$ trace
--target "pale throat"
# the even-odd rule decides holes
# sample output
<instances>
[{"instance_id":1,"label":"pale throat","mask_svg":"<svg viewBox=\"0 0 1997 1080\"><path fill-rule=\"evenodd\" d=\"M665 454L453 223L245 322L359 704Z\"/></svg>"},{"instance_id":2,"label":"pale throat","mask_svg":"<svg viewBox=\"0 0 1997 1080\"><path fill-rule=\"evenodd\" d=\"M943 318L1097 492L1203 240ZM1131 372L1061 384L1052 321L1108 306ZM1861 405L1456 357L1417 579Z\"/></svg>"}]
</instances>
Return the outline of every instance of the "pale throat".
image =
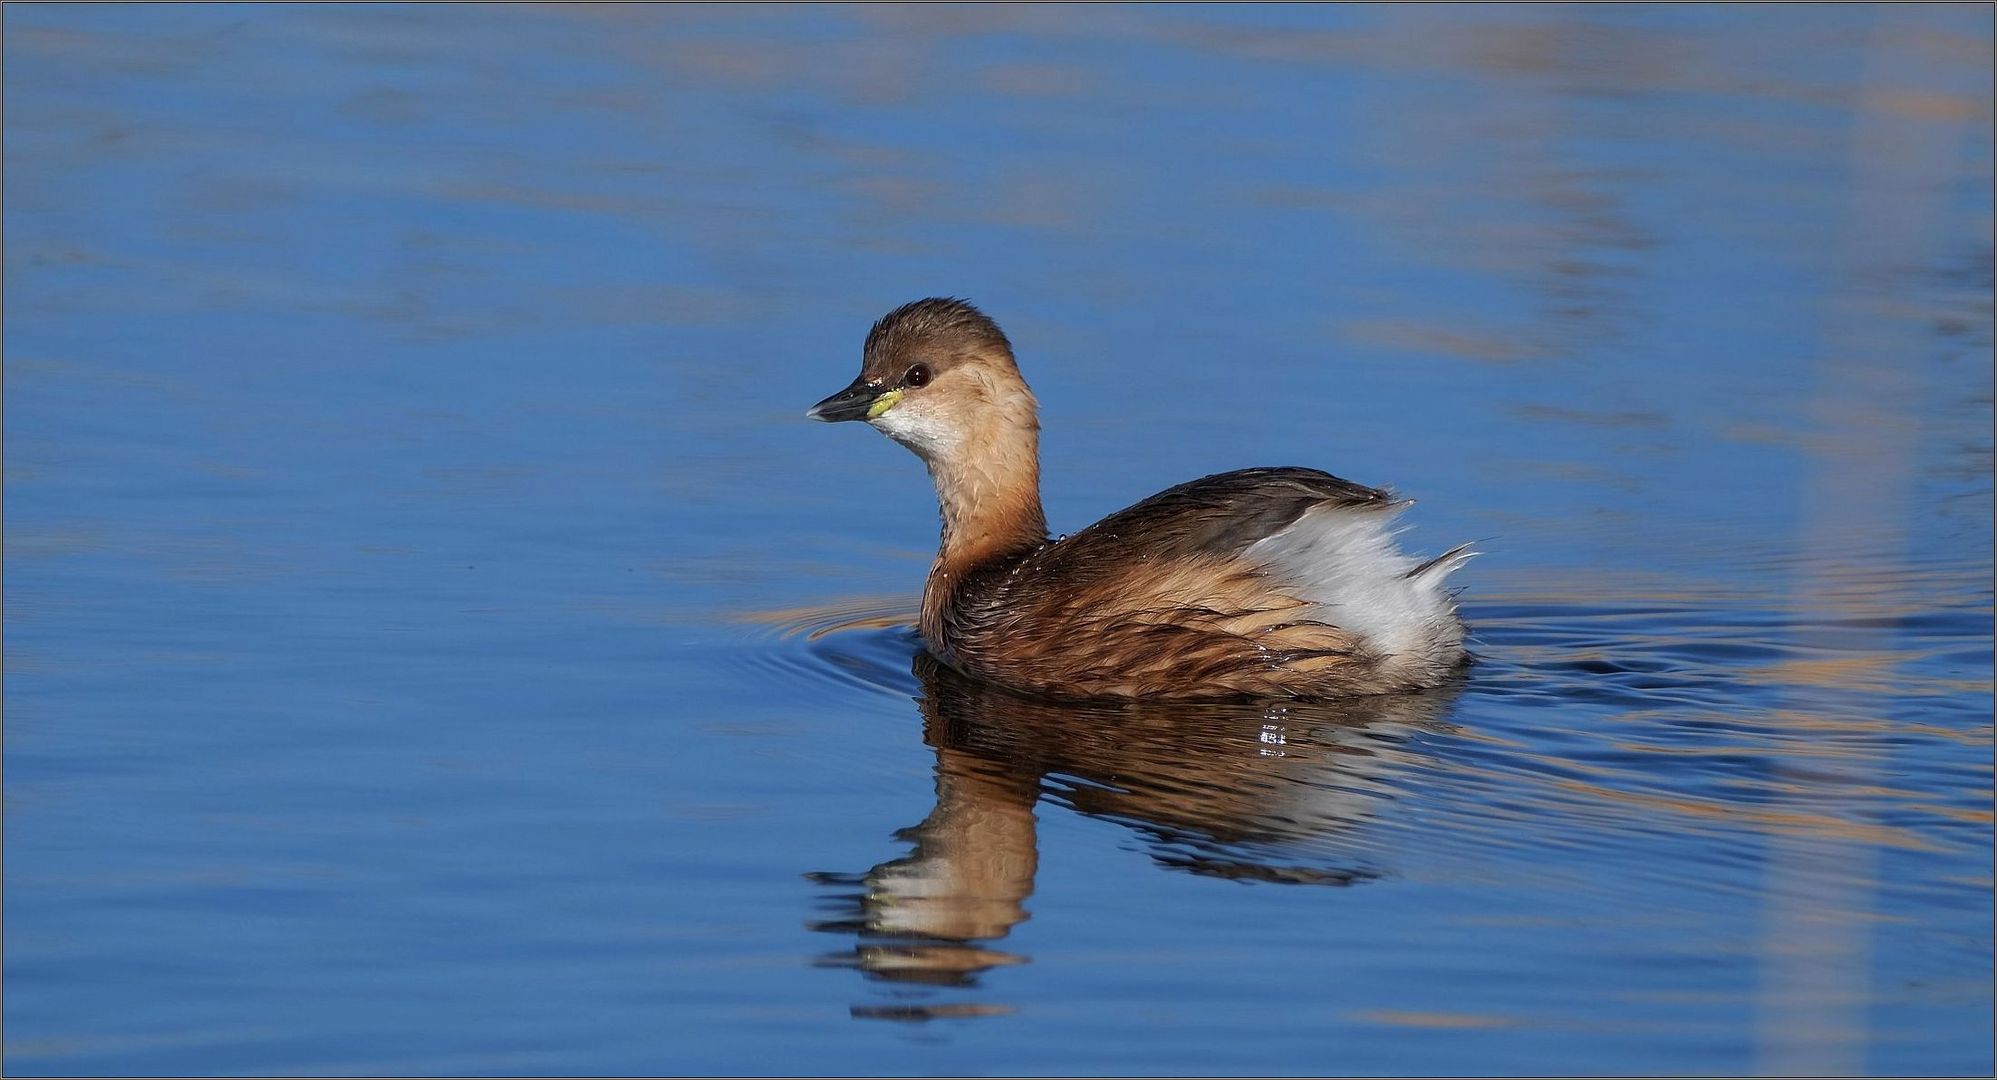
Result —
<instances>
[{"instance_id":1,"label":"pale throat","mask_svg":"<svg viewBox=\"0 0 1997 1080\"><path fill-rule=\"evenodd\" d=\"M924 455L936 488L943 522L939 566L967 567L987 558L1038 545L1047 537L1039 490L1036 426L1030 423L996 423L983 425L941 452Z\"/></svg>"}]
</instances>

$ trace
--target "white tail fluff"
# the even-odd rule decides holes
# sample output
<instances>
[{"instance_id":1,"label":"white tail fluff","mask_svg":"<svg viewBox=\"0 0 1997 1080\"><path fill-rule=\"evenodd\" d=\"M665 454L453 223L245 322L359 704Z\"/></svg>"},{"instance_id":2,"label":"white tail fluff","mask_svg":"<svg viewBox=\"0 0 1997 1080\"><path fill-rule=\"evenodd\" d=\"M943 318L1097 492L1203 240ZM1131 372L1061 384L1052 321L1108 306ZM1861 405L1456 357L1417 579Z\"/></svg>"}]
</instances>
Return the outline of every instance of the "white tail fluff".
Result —
<instances>
[{"instance_id":1,"label":"white tail fluff","mask_svg":"<svg viewBox=\"0 0 1997 1080\"><path fill-rule=\"evenodd\" d=\"M1441 587L1445 578L1475 554L1465 544L1423 563L1401 552L1389 527L1405 504L1387 509L1358 509L1329 506L1314 508L1293 524L1251 546L1244 555L1320 611L1313 617L1360 635L1377 655L1396 662L1453 665L1461 656L1464 631L1451 595Z\"/></svg>"}]
</instances>

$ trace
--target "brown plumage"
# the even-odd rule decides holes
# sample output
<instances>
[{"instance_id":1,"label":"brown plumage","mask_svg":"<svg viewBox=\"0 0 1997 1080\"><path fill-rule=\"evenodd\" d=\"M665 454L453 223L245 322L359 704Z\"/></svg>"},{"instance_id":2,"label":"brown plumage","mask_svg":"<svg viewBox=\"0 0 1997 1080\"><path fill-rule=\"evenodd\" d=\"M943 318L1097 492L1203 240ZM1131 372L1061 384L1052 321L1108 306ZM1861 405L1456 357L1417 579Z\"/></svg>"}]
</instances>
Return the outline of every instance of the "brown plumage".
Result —
<instances>
[{"instance_id":1,"label":"brown plumage","mask_svg":"<svg viewBox=\"0 0 1997 1080\"><path fill-rule=\"evenodd\" d=\"M1178 485L1056 542L1048 539L1039 496L1036 403L1018 371L1006 335L963 300L931 299L903 306L876 323L867 339L862 374L809 413L823 420L865 419L925 460L937 488L943 521L941 546L924 591L919 632L935 656L968 674L1032 693L1064 698L1201 699L1272 696L1323 698L1420 688L1441 682L1463 661L1462 626L1440 581L1468 555L1460 548L1421 565L1394 550L1385 525L1407 503L1317 470L1289 467L1239 470Z\"/></svg>"}]
</instances>

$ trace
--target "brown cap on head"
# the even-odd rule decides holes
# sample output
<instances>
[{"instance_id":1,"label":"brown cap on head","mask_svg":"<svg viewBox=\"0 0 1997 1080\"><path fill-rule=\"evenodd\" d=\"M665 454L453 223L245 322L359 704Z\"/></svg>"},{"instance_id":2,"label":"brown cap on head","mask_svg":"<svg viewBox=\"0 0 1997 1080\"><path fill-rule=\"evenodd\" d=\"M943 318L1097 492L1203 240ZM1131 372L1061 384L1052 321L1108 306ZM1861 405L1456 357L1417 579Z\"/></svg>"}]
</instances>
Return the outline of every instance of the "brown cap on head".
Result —
<instances>
[{"instance_id":1,"label":"brown cap on head","mask_svg":"<svg viewBox=\"0 0 1997 1080\"><path fill-rule=\"evenodd\" d=\"M894 408L917 412L942 408L975 408L1004 399L1022 398L1028 414L1023 422L1032 426L1032 400L1014 360L1008 339L995 323L964 299L928 298L897 307L874 324L866 340L861 373L849 386L815 405L806 416L823 421L877 420ZM912 409L917 399L911 396L907 408L900 403L911 393L930 400L923 409ZM934 381L939 382L939 390L923 392Z\"/></svg>"},{"instance_id":2,"label":"brown cap on head","mask_svg":"<svg viewBox=\"0 0 1997 1080\"><path fill-rule=\"evenodd\" d=\"M964 299L931 297L905 304L877 320L866 338L862 378L893 383L912 365L921 362L938 373L969 357L1014 364L1009 341L996 323Z\"/></svg>"}]
</instances>

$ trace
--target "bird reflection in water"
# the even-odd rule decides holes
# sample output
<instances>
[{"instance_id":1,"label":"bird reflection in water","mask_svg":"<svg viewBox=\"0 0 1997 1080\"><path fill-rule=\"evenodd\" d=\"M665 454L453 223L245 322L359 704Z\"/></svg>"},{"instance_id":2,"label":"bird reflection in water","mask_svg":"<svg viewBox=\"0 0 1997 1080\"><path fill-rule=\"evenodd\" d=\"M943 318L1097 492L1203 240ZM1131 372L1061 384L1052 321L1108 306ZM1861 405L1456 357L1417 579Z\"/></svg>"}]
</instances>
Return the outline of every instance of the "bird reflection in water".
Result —
<instances>
[{"instance_id":1,"label":"bird reflection in water","mask_svg":"<svg viewBox=\"0 0 1997 1080\"><path fill-rule=\"evenodd\" d=\"M820 957L819 966L849 967L922 997L922 988L971 988L986 971L1027 959L992 946L1025 919L1038 865L1035 806L1041 800L1119 823L1139 834L1149 855L1162 867L1235 880L1346 886L1380 875L1361 828L1390 806L1397 777L1419 764L1415 735L1438 729L1457 687L1340 701L1081 705L1029 699L967 679L922 653L915 660L925 741L936 751L936 806L920 824L896 834L914 849L860 874L816 873L827 917L809 924L813 930L856 937L853 947ZM897 1004L854 1006L854 1016L912 1021L1010 1013L999 1004L905 1000Z\"/></svg>"}]
</instances>

